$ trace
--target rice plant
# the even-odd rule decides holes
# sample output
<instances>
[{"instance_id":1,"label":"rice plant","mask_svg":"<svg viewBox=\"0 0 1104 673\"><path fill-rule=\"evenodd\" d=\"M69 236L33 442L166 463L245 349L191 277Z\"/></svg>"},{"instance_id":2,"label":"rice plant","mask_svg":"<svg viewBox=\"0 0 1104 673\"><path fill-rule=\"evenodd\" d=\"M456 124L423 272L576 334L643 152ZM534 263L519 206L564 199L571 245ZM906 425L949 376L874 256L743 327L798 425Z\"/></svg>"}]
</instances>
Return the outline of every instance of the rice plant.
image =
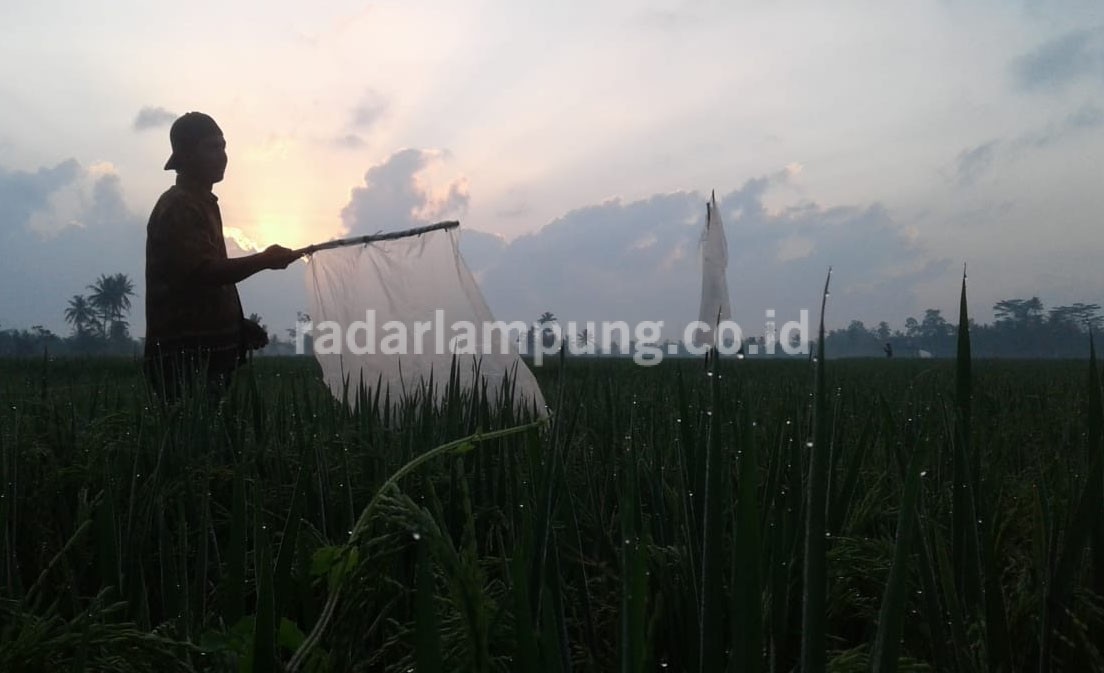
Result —
<instances>
[{"instance_id":1,"label":"rice plant","mask_svg":"<svg viewBox=\"0 0 1104 673\"><path fill-rule=\"evenodd\" d=\"M0 671L366 671L1024 671L1104 671L1104 443L1104 414L1094 346L1082 361L1004 362L972 359L968 331L962 328L956 360L830 360L822 349L810 360L670 360L648 368L617 360L564 358L535 370L555 413L546 421L448 381L439 407L428 388L403 398L367 383L334 401L309 358L260 360L243 370L231 394L217 407L198 397L167 408L146 393L138 363L127 361L0 361ZM969 324L964 280L959 324Z\"/></svg>"}]
</instances>

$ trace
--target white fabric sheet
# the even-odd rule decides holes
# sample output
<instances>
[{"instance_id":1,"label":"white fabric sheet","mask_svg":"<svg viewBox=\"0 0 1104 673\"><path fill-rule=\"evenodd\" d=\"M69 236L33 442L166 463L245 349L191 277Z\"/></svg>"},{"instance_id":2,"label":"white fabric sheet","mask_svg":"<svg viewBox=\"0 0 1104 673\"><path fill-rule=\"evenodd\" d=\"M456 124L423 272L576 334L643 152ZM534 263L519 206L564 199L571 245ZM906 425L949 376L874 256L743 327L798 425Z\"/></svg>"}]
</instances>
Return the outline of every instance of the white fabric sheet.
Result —
<instances>
[{"instance_id":1,"label":"white fabric sheet","mask_svg":"<svg viewBox=\"0 0 1104 673\"><path fill-rule=\"evenodd\" d=\"M458 228L316 252L308 260L306 276L316 358L321 366L326 383L338 399L342 399L346 379L351 387L349 398L352 404L359 381L374 389L379 378L393 398L411 395L432 378L438 403L444 396L455 352L463 389L471 390L475 381L476 365L492 402L500 395L505 374L510 374L516 406L535 407L543 416L546 404L535 378L518 355L517 333L510 333L503 348L502 330L490 332L489 353L485 350L486 327L493 325L493 316L458 249ZM459 322L471 325L474 329L455 326Z\"/></svg>"},{"instance_id":2,"label":"white fabric sheet","mask_svg":"<svg viewBox=\"0 0 1104 673\"><path fill-rule=\"evenodd\" d=\"M728 258L726 239L722 220L713 195L707 206L707 216L706 227L701 239L702 261L702 289L699 320L710 326L710 331L698 333L699 345L714 345L714 336L718 323L731 320L731 307L726 276Z\"/></svg>"}]
</instances>

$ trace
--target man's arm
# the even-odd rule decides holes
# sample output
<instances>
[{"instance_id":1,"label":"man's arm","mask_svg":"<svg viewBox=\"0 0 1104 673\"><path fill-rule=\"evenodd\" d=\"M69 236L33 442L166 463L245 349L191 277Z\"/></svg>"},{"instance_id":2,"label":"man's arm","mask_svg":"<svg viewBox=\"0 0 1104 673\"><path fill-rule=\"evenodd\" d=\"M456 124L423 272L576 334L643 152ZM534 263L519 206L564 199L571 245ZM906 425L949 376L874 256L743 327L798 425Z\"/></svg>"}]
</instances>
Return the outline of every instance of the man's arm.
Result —
<instances>
[{"instance_id":1,"label":"man's arm","mask_svg":"<svg viewBox=\"0 0 1104 673\"><path fill-rule=\"evenodd\" d=\"M219 285L236 284L263 270L276 269L284 269L302 255L280 245L272 245L261 252L238 258L225 258L209 257L203 260L194 270L204 284Z\"/></svg>"},{"instance_id":2,"label":"man's arm","mask_svg":"<svg viewBox=\"0 0 1104 673\"><path fill-rule=\"evenodd\" d=\"M263 270L270 269L283 269L302 255L280 245L274 245L261 252L238 258L227 258L222 245L203 227L203 214L190 207L179 207L165 214L149 227L149 251L162 261L164 270L179 282L213 286L219 286L237 283Z\"/></svg>"}]
</instances>

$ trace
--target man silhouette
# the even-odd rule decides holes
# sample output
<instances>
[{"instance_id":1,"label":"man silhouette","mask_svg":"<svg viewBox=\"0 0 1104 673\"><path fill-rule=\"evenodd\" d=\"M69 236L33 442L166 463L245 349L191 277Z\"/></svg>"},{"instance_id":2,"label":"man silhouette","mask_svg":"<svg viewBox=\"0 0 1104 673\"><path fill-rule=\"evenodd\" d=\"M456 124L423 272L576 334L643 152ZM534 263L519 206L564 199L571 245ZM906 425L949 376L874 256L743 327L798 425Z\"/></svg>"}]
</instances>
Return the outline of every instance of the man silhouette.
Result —
<instances>
[{"instance_id":1,"label":"man silhouette","mask_svg":"<svg viewBox=\"0 0 1104 673\"><path fill-rule=\"evenodd\" d=\"M212 192L213 185L222 180L227 163L226 144L222 131L209 115L191 111L176 120L169 131L172 153L164 168L178 172L175 184L162 194L153 209L147 227L146 254L146 328L145 359L147 376L157 392L170 400L176 398L186 386L204 384L207 394L216 398L224 392L235 369L243 362L248 351L266 346L268 337L257 324L245 319L235 284L265 269L283 269L302 255L278 244L246 257L228 259L217 197Z\"/></svg>"}]
</instances>

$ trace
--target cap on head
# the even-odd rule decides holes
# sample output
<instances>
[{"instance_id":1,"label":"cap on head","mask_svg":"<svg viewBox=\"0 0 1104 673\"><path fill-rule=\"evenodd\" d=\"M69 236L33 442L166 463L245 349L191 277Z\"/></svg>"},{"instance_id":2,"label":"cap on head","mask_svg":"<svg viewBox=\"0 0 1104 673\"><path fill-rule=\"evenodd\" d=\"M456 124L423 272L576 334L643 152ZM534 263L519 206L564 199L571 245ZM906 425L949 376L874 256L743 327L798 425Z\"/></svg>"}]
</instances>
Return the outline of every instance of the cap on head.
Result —
<instances>
[{"instance_id":1,"label":"cap on head","mask_svg":"<svg viewBox=\"0 0 1104 673\"><path fill-rule=\"evenodd\" d=\"M170 138L172 153L164 167L165 170L173 170L179 168L180 155L194 148L205 138L216 135L222 135L222 131L211 117L203 113L193 111L185 114L175 120L170 130Z\"/></svg>"}]
</instances>

